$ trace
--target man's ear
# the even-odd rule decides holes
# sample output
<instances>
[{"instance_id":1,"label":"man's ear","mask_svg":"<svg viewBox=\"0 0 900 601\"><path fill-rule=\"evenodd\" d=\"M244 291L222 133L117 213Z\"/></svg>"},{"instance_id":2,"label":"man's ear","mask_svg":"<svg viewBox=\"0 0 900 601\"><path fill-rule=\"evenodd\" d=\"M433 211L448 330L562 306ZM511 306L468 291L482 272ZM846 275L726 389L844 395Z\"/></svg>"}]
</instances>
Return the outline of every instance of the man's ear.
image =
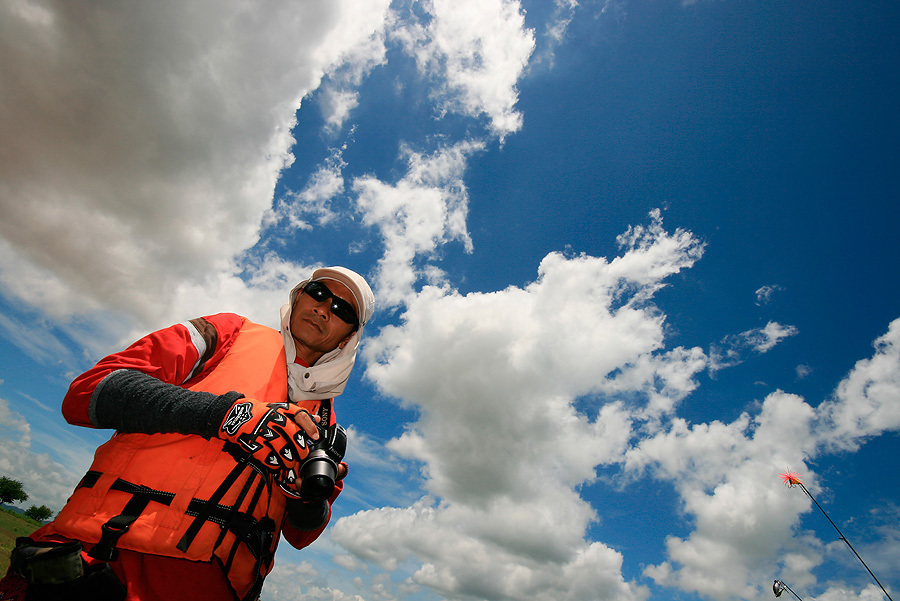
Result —
<instances>
[{"instance_id":1,"label":"man's ear","mask_svg":"<svg viewBox=\"0 0 900 601\"><path fill-rule=\"evenodd\" d=\"M355 331L350 334L343 340L339 343L338 348L343 349L350 340L355 332Z\"/></svg>"}]
</instances>

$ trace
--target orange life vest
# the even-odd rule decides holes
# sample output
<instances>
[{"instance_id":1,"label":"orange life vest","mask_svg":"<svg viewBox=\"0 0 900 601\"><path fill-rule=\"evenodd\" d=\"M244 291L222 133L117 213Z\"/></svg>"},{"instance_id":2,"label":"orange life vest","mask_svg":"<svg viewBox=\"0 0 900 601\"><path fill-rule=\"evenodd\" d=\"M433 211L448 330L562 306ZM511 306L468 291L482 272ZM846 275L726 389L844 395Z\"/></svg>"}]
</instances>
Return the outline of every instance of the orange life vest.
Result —
<instances>
[{"instance_id":1,"label":"orange life vest","mask_svg":"<svg viewBox=\"0 0 900 601\"><path fill-rule=\"evenodd\" d=\"M201 562L218 560L238 598L255 598L266 574L271 570L286 508L286 498L273 483L267 469L250 461L221 439L175 434L116 434L96 451L92 467L48 530L95 546L91 556L112 560L116 548ZM246 320L225 357L216 365L185 384L186 388L220 394L235 390L250 398L274 403L287 400L287 375L282 336L274 330ZM320 401L307 401L300 404L312 414L319 411Z\"/></svg>"}]
</instances>

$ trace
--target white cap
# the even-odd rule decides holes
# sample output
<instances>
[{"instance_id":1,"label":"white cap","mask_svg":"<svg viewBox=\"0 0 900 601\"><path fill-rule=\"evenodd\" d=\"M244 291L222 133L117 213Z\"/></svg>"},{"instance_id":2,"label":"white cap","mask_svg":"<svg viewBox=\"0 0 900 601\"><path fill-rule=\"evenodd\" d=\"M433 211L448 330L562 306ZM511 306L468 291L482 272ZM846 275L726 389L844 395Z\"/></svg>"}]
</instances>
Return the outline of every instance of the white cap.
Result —
<instances>
[{"instance_id":1,"label":"white cap","mask_svg":"<svg viewBox=\"0 0 900 601\"><path fill-rule=\"evenodd\" d=\"M358 317L361 327L365 325L374 313L375 297L370 287L362 276L352 270L342 267L328 267L315 270L309 281L333 280L344 284L352 293L356 301L358 309Z\"/></svg>"}]
</instances>

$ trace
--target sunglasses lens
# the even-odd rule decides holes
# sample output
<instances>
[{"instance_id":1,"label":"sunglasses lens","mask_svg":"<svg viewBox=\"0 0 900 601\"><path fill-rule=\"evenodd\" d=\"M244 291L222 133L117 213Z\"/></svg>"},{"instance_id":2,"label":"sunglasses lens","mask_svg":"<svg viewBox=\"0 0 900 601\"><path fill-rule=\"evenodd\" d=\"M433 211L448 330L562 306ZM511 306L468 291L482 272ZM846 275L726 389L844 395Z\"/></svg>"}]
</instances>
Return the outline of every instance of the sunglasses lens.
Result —
<instances>
[{"instance_id":1,"label":"sunglasses lens","mask_svg":"<svg viewBox=\"0 0 900 601\"><path fill-rule=\"evenodd\" d=\"M355 312L348 303L340 299L334 298L331 306L331 310L333 314L351 325L355 325L356 321L356 317Z\"/></svg>"},{"instance_id":2,"label":"sunglasses lens","mask_svg":"<svg viewBox=\"0 0 900 601\"><path fill-rule=\"evenodd\" d=\"M358 319L355 311L351 305L346 301L335 296L326 285L320 282L314 281L309 283L304 287L303 292L309 295L317 302L321 302L328 298L332 301L330 307L332 314L349 324L354 325L358 325Z\"/></svg>"},{"instance_id":3,"label":"sunglasses lens","mask_svg":"<svg viewBox=\"0 0 900 601\"><path fill-rule=\"evenodd\" d=\"M305 287L304 291L316 300L320 302L331 295L325 286L317 282L311 282Z\"/></svg>"}]
</instances>

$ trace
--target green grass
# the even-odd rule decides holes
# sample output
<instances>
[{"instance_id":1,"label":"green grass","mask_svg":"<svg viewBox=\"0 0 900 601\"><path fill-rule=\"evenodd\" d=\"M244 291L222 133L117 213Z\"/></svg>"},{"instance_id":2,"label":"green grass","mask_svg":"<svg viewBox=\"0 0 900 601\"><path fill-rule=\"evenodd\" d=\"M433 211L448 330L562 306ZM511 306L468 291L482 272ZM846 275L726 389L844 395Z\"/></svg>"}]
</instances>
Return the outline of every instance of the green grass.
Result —
<instances>
[{"instance_id":1,"label":"green grass","mask_svg":"<svg viewBox=\"0 0 900 601\"><path fill-rule=\"evenodd\" d=\"M42 524L23 515L6 509L0 508L0 576L5 575L8 569L10 553L15 546L15 541L17 537L29 535L41 526Z\"/></svg>"}]
</instances>

